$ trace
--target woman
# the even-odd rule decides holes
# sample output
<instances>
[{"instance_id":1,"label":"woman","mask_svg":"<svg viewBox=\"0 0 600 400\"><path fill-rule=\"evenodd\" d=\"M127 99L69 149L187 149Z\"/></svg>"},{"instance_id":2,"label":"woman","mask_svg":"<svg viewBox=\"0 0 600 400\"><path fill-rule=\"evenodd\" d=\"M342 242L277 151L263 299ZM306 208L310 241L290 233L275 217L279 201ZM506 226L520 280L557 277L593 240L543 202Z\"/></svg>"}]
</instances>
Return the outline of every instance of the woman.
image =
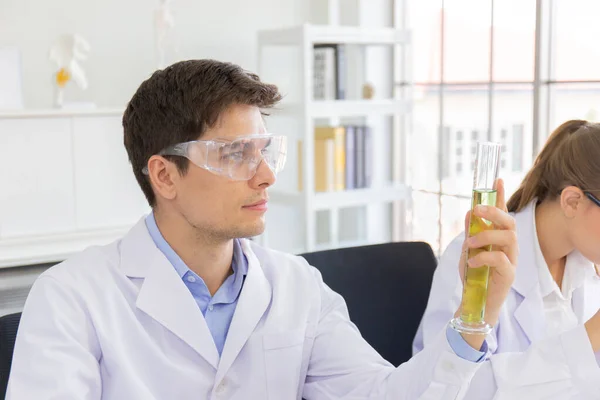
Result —
<instances>
[{"instance_id":1,"label":"woman","mask_svg":"<svg viewBox=\"0 0 600 400\"><path fill-rule=\"evenodd\" d=\"M529 385L548 382L547 389L557 398L588 398L582 393L595 393L592 398L600 398L600 272L595 265L600 265L600 142L600 124L573 119L563 124L554 131L518 189L509 200L507 207L516 219L519 255L515 280L494 330L487 338L489 362L474 376L468 398L520 398ZM431 342L460 304L462 284L455 266L461 256L464 234L460 234L447 248L435 273L428 305L414 342L414 354ZM540 359L548 360L547 355L556 356L556 368L552 368L552 376L540 372ZM540 393L531 392L531 398L539 398ZM563 349L565 356L559 356Z\"/></svg>"}]
</instances>

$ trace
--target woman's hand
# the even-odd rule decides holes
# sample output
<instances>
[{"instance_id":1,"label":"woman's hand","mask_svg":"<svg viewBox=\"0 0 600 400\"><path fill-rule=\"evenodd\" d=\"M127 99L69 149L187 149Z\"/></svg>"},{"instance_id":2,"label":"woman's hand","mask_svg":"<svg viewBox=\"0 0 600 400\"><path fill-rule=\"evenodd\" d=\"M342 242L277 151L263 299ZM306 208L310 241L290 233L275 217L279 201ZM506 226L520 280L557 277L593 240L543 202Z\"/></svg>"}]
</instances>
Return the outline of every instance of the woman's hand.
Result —
<instances>
[{"instance_id":1,"label":"woman's hand","mask_svg":"<svg viewBox=\"0 0 600 400\"><path fill-rule=\"evenodd\" d=\"M497 198L496 207L484 206L478 206L474 211L474 215L492 222L494 229L483 231L469 238L468 234L470 211L465 217L465 241L463 245L463 250L459 264L461 278L464 284L464 273L467 262L471 268L478 268L489 264L490 270L485 315L486 322L492 326L497 323L502 306L514 281L518 256L518 248L515 219L508 212L506 207L504 185L502 180L498 180L497 189ZM474 249L492 245L492 251L483 251L467 260L468 248ZM464 335L468 342L474 339L472 346L478 349L483 342L484 338L470 335ZM457 315L461 314L459 309Z\"/></svg>"}]
</instances>

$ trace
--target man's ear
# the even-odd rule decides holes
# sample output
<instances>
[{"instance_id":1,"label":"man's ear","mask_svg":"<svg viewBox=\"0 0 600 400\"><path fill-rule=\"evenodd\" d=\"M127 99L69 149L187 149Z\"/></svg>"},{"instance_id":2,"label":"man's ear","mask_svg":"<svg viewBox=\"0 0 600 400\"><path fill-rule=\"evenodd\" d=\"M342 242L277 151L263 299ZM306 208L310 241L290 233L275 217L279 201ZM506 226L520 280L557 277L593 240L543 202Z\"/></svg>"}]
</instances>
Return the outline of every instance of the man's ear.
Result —
<instances>
[{"instance_id":1,"label":"man's ear","mask_svg":"<svg viewBox=\"0 0 600 400\"><path fill-rule=\"evenodd\" d=\"M165 158L154 154L148 161L148 175L152 186L156 195L171 201L176 197L176 185L175 187L176 174L178 177L178 172L176 166L172 163L168 162Z\"/></svg>"},{"instance_id":2,"label":"man's ear","mask_svg":"<svg viewBox=\"0 0 600 400\"><path fill-rule=\"evenodd\" d=\"M568 186L562 190L560 197L560 201L561 207L565 216L569 219L575 218L577 212L581 206L582 200L584 196L583 192L578 187L572 186Z\"/></svg>"}]
</instances>

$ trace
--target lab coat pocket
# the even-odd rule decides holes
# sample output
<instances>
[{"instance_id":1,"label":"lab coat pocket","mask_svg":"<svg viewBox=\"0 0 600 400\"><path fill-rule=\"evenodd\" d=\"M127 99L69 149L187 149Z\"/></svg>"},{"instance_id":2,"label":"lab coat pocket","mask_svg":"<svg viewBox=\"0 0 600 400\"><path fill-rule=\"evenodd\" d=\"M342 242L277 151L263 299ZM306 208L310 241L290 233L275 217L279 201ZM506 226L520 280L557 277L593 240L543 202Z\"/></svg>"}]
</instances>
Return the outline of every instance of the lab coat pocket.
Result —
<instances>
[{"instance_id":1,"label":"lab coat pocket","mask_svg":"<svg viewBox=\"0 0 600 400\"><path fill-rule=\"evenodd\" d=\"M302 367L303 345L305 341L305 334L304 329L293 330L278 333L266 334L263 337L263 345L265 360L265 371L269 398L278 399L293 399L297 397L299 389Z\"/></svg>"}]
</instances>

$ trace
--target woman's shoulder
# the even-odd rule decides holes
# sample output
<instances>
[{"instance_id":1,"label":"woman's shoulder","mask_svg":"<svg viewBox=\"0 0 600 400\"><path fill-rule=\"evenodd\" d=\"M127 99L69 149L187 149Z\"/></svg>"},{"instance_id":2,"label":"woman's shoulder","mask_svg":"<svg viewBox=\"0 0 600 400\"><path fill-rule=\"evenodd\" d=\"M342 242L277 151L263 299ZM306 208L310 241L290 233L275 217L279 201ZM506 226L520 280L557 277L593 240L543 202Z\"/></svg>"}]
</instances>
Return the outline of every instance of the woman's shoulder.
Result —
<instances>
[{"instance_id":1,"label":"woman's shoulder","mask_svg":"<svg viewBox=\"0 0 600 400\"><path fill-rule=\"evenodd\" d=\"M450 242L443 252L440 259L442 260L445 258L457 259L461 257L460 256L465 238L465 233L466 232L462 231Z\"/></svg>"}]
</instances>

